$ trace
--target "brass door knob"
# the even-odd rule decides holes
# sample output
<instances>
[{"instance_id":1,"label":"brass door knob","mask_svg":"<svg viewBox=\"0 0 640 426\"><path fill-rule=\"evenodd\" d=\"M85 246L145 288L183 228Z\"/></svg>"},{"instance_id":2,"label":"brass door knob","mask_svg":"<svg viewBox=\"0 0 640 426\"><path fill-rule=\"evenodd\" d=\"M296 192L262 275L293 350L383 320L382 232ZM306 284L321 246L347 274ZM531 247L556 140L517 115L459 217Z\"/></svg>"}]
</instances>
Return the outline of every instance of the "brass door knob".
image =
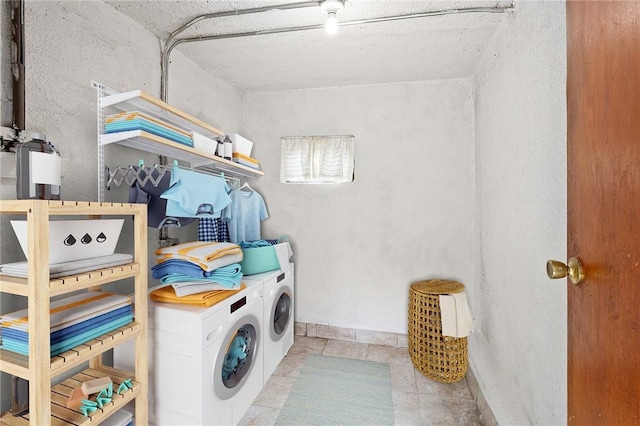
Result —
<instances>
[{"instance_id":1,"label":"brass door knob","mask_svg":"<svg viewBox=\"0 0 640 426\"><path fill-rule=\"evenodd\" d=\"M575 257L571 257L568 262L568 266L562 262L553 260L547 261L547 274L550 279L557 279L566 277L568 275L571 281L575 285L579 285L584 278L584 272L580 260Z\"/></svg>"}]
</instances>

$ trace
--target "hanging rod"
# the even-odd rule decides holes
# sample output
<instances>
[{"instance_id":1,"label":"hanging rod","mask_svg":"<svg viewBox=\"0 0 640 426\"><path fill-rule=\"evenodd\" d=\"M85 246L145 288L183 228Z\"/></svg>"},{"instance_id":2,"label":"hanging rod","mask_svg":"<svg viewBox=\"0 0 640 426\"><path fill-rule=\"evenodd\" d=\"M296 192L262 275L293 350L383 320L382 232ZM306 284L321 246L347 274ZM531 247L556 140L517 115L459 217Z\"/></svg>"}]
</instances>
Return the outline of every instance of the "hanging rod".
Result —
<instances>
[{"instance_id":1,"label":"hanging rod","mask_svg":"<svg viewBox=\"0 0 640 426\"><path fill-rule=\"evenodd\" d=\"M325 28L325 24L319 24L294 27L289 27L238 33L233 33L205 36L188 37L174 40L176 36L194 24L205 19L264 12L273 10L290 9L318 6L322 2L316 1L272 6L206 14L198 16L171 33L166 40L162 51L161 66L161 94L163 101L167 102L168 94L168 78L169 58L173 49L183 43L206 41L254 36L321 29ZM503 7L475 7L455 9L449 9L381 17L339 22L340 27L401 20L454 14L473 13L503 13L513 10L515 6L507 6Z\"/></svg>"},{"instance_id":2,"label":"hanging rod","mask_svg":"<svg viewBox=\"0 0 640 426\"><path fill-rule=\"evenodd\" d=\"M111 189L111 184L115 184L118 188L124 183L131 187L136 181L142 188L149 182L156 188L166 173L176 166L175 164L171 165L155 164L152 166L145 166L142 161L138 166L129 165L127 166L117 166L113 172L108 168L104 169L107 175L106 189ZM196 170L177 165L179 168L217 177L222 178L229 182L235 182L239 183L241 179L223 174L224 172L218 173L200 170ZM153 173L154 171L158 172L158 176L154 178Z\"/></svg>"}]
</instances>

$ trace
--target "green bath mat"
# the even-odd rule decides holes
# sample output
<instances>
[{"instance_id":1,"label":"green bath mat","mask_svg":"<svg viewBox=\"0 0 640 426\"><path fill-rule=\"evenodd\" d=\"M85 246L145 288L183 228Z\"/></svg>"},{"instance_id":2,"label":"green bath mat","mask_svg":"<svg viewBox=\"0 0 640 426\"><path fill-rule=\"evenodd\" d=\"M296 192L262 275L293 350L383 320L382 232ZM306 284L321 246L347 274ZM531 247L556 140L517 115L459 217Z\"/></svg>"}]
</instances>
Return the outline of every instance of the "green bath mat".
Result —
<instances>
[{"instance_id":1,"label":"green bath mat","mask_svg":"<svg viewBox=\"0 0 640 426\"><path fill-rule=\"evenodd\" d=\"M297 379L276 422L277 425L393 425L393 407L389 364L318 355L308 355Z\"/></svg>"}]
</instances>

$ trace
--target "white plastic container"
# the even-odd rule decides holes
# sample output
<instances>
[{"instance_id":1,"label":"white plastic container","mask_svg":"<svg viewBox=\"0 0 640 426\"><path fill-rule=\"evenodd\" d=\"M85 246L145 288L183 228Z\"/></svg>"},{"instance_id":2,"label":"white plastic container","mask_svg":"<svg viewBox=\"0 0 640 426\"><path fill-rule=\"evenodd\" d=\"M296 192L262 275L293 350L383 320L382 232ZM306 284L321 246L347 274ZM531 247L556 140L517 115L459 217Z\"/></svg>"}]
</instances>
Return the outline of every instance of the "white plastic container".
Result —
<instances>
[{"instance_id":1,"label":"white plastic container","mask_svg":"<svg viewBox=\"0 0 640 426\"><path fill-rule=\"evenodd\" d=\"M54 264L110 255L114 253L125 219L92 219L90 220L58 220L49 222L49 247L50 263ZM27 222L20 220L11 220L10 222L18 239L24 255L28 257Z\"/></svg>"},{"instance_id":2,"label":"white plastic container","mask_svg":"<svg viewBox=\"0 0 640 426\"><path fill-rule=\"evenodd\" d=\"M251 156L251 154L253 143L247 139L237 134L231 134L227 136L232 140L232 149L233 153L239 153L249 157Z\"/></svg>"},{"instance_id":3,"label":"white plastic container","mask_svg":"<svg viewBox=\"0 0 640 426\"><path fill-rule=\"evenodd\" d=\"M217 147L217 141L205 136L200 134L196 132L192 132L193 147L208 154L215 155Z\"/></svg>"}]
</instances>

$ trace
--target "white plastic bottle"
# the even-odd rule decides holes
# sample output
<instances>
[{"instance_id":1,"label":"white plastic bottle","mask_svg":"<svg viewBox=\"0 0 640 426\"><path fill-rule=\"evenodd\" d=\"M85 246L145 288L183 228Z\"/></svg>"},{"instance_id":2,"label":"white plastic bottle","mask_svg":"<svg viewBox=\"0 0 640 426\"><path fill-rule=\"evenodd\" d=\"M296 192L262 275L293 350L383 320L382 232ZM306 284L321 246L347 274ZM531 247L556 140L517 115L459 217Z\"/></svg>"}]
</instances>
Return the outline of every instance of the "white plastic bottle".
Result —
<instances>
[{"instance_id":1,"label":"white plastic bottle","mask_svg":"<svg viewBox=\"0 0 640 426\"><path fill-rule=\"evenodd\" d=\"M231 161L232 159L232 150L233 148L231 139L227 136L225 134L224 143L224 159Z\"/></svg>"}]
</instances>

